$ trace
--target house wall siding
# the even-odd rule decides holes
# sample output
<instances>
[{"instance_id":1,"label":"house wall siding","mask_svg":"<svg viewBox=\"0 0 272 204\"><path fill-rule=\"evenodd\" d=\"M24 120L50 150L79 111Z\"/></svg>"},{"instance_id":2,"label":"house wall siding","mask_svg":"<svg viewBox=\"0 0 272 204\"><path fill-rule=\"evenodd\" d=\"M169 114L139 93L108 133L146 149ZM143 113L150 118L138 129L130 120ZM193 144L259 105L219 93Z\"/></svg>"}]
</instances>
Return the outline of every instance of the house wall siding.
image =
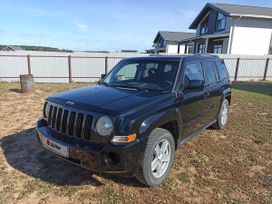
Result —
<instances>
[{"instance_id":1,"label":"house wall siding","mask_svg":"<svg viewBox=\"0 0 272 204\"><path fill-rule=\"evenodd\" d=\"M272 30L272 20L270 19L266 19L246 18L242 18L236 22L236 25L233 30L233 34L232 43L230 51L231 54L238 54L259 55L263 55L268 54Z\"/></svg>"},{"instance_id":2,"label":"house wall siding","mask_svg":"<svg viewBox=\"0 0 272 204\"><path fill-rule=\"evenodd\" d=\"M179 45L179 53L177 54L185 54L185 50L186 46L184 44L180 44L182 45Z\"/></svg>"},{"instance_id":3,"label":"house wall siding","mask_svg":"<svg viewBox=\"0 0 272 204\"><path fill-rule=\"evenodd\" d=\"M178 52L178 44L168 44L166 48L166 53L173 54L177 54Z\"/></svg>"}]
</instances>

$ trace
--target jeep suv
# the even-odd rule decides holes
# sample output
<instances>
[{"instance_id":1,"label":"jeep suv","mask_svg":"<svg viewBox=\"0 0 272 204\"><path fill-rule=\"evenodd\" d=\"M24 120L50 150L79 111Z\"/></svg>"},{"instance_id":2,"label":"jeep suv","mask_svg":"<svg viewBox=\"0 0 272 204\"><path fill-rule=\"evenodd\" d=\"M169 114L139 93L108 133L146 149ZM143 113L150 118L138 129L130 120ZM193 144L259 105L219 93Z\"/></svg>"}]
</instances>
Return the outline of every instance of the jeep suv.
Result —
<instances>
[{"instance_id":1,"label":"jeep suv","mask_svg":"<svg viewBox=\"0 0 272 204\"><path fill-rule=\"evenodd\" d=\"M223 60L216 56L201 55L173 56L163 56L162 55L123 59L106 75L101 76L101 80L94 86L89 86L56 94L47 98L45 102L43 115L37 122L37 137L44 147L64 159L93 171L118 174L128 176L136 176L139 181L148 186L156 186L163 182L169 174L177 148L206 128L212 126L218 129L226 128L228 118L229 106L231 99L231 83Z\"/></svg>"}]
</instances>

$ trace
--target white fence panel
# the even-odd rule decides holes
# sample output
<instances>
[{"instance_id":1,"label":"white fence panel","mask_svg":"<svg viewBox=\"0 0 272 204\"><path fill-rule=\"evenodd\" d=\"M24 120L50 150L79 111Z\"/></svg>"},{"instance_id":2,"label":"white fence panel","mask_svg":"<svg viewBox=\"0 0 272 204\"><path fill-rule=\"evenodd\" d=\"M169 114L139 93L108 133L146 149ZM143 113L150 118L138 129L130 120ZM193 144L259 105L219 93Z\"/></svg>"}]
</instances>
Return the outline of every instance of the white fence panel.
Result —
<instances>
[{"instance_id":1,"label":"white fence panel","mask_svg":"<svg viewBox=\"0 0 272 204\"><path fill-rule=\"evenodd\" d=\"M234 59L230 58L228 58L224 59L223 57L226 66L228 70L229 74L231 80L234 80L236 65L237 59L233 58Z\"/></svg>"},{"instance_id":2,"label":"white fence panel","mask_svg":"<svg viewBox=\"0 0 272 204\"><path fill-rule=\"evenodd\" d=\"M69 82L69 72L68 61L68 57L52 57L38 56L36 57L31 57L31 70L36 82L60 82L65 83ZM62 78L65 77L67 78Z\"/></svg>"},{"instance_id":3,"label":"white fence panel","mask_svg":"<svg viewBox=\"0 0 272 204\"><path fill-rule=\"evenodd\" d=\"M19 79L17 78L15 78L16 77L23 74L28 74L27 57L23 57L19 56L18 57L14 56L10 56L6 57L0 57L0 80L11 81L15 81ZM15 77L14 78L10 78L10 77ZM6 77L8 78L5 78Z\"/></svg>"},{"instance_id":4,"label":"white fence panel","mask_svg":"<svg viewBox=\"0 0 272 204\"><path fill-rule=\"evenodd\" d=\"M241 60L240 61L238 75L238 80L240 81L259 80L263 79L265 66L266 62L266 59L254 59L256 60L250 59L243 59Z\"/></svg>"},{"instance_id":5,"label":"white fence panel","mask_svg":"<svg viewBox=\"0 0 272 204\"><path fill-rule=\"evenodd\" d=\"M268 65L267 78L265 79L269 80L272 80L272 59L271 57Z\"/></svg>"},{"instance_id":6,"label":"white fence panel","mask_svg":"<svg viewBox=\"0 0 272 204\"><path fill-rule=\"evenodd\" d=\"M71 58L72 76L72 80L76 82L92 82L96 81L100 78L101 74L105 73L105 58L79 58L73 57Z\"/></svg>"}]
</instances>

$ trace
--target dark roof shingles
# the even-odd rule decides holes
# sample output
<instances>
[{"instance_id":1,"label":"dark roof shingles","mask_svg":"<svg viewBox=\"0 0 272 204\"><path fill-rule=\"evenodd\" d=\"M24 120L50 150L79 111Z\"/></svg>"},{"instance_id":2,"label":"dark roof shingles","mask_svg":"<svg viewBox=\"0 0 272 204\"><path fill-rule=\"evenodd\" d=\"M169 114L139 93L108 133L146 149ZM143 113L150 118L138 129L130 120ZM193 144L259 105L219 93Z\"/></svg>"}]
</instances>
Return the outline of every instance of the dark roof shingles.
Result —
<instances>
[{"instance_id":1,"label":"dark roof shingles","mask_svg":"<svg viewBox=\"0 0 272 204\"><path fill-rule=\"evenodd\" d=\"M272 17L272 8L264 7L252 6L242 5L226 4L218 3L214 3L210 5L212 5L224 11L230 15L234 15L232 14L239 15L248 15L261 16L265 16Z\"/></svg>"},{"instance_id":2,"label":"dark roof shingles","mask_svg":"<svg viewBox=\"0 0 272 204\"><path fill-rule=\"evenodd\" d=\"M177 32L163 31L159 31L158 35L157 36L154 41L155 43L158 37L159 34L163 39L167 41L178 42L182 41L189 38L195 37L196 34L195 33L185 32Z\"/></svg>"}]
</instances>

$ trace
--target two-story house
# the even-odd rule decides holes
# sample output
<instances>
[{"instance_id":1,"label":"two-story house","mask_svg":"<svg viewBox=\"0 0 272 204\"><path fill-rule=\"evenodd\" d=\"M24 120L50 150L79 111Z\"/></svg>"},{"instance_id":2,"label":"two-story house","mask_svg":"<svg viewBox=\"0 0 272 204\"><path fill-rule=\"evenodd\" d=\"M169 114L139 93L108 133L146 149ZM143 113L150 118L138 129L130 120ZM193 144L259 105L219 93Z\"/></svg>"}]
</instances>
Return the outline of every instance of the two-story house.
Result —
<instances>
[{"instance_id":1,"label":"two-story house","mask_svg":"<svg viewBox=\"0 0 272 204\"><path fill-rule=\"evenodd\" d=\"M190 43L183 43L181 42L189 38L195 37L195 33L183 32L175 32L163 31L159 31L156 36L153 42L153 45L154 49L150 49L145 51L148 53L164 53L175 54L180 53L178 54L183 54L187 51L184 49L188 48L185 46Z\"/></svg>"},{"instance_id":2,"label":"two-story house","mask_svg":"<svg viewBox=\"0 0 272 204\"><path fill-rule=\"evenodd\" d=\"M272 8L238 5L215 3L208 3L200 12L189 27L191 29L196 29L196 36L189 39L186 39L180 42L184 43L188 46L193 46L193 50L185 53L220 53L237 54L260 55L271 53L272 35Z\"/></svg>"}]
</instances>

